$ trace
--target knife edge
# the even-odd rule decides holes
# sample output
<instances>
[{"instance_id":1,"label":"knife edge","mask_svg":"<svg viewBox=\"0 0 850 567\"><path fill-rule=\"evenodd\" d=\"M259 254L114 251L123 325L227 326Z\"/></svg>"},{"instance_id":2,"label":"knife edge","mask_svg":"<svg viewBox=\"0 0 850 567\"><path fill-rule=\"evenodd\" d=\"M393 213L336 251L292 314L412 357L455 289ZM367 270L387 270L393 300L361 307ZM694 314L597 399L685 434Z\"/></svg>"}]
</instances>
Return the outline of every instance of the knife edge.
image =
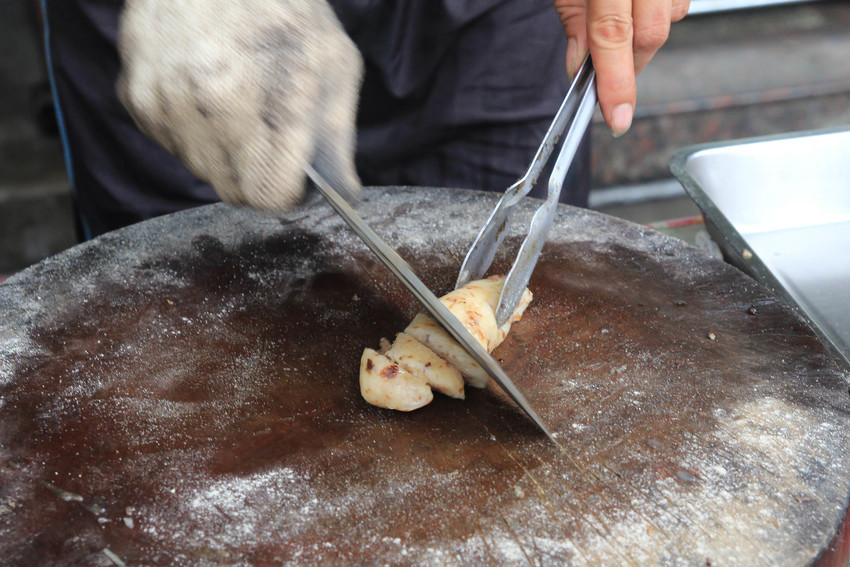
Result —
<instances>
[{"instance_id":1,"label":"knife edge","mask_svg":"<svg viewBox=\"0 0 850 567\"><path fill-rule=\"evenodd\" d=\"M539 416L513 382L495 361L468 331L425 285L405 260L362 220L356 212L327 182L311 165L305 165L304 170L315 185L317 189L349 226L391 271L423 306L430 315L448 331L451 335L495 381L506 393L551 440L552 435Z\"/></svg>"}]
</instances>

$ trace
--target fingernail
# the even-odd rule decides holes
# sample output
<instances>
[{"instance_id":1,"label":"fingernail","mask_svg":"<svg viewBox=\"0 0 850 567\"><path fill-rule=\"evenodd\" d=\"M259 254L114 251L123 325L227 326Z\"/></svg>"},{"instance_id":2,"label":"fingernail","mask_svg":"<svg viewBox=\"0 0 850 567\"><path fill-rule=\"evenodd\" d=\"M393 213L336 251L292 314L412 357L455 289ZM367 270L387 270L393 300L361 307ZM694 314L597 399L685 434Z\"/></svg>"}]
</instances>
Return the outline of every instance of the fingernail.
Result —
<instances>
[{"instance_id":1,"label":"fingernail","mask_svg":"<svg viewBox=\"0 0 850 567\"><path fill-rule=\"evenodd\" d=\"M569 81L573 81L578 66L576 63L578 47L576 39L572 37L568 39L566 54L566 58L567 74Z\"/></svg>"},{"instance_id":2,"label":"fingernail","mask_svg":"<svg viewBox=\"0 0 850 567\"><path fill-rule=\"evenodd\" d=\"M620 137L628 131L631 125L633 118L633 109L631 105L627 103L623 103L614 108L612 115L611 131L614 137Z\"/></svg>"}]
</instances>

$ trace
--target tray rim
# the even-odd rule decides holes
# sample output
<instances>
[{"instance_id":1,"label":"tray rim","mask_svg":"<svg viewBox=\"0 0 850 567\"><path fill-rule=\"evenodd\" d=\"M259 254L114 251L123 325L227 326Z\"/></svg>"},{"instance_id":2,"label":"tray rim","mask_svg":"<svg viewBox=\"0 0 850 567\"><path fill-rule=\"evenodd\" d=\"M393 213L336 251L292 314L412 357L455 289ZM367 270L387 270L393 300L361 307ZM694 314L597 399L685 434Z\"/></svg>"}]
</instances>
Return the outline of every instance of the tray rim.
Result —
<instances>
[{"instance_id":1,"label":"tray rim","mask_svg":"<svg viewBox=\"0 0 850 567\"><path fill-rule=\"evenodd\" d=\"M782 300L810 326L833 354L837 360L847 368L850 368L850 353L844 353L820 327L788 291L748 243L746 239L708 195L700 184L691 174L687 165L691 158L707 151L740 147L756 144L776 142L842 133L850 133L850 124L728 140L690 145L675 151L669 163L669 169L698 207L702 213L707 230L720 247L725 259L731 264L754 278Z\"/></svg>"}]
</instances>

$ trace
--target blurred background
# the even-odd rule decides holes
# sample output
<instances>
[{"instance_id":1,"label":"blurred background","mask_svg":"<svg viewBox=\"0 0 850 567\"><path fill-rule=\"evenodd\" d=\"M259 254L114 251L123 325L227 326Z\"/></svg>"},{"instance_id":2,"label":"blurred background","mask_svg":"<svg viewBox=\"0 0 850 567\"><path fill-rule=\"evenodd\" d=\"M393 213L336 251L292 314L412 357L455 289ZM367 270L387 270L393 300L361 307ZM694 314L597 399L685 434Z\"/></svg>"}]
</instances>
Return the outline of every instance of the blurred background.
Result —
<instances>
[{"instance_id":1,"label":"blurred background","mask_svg":"<svg viewBox=\"0 0 850 567\"><path fill-rule=\"evenodd\" d=\"M613 139L597 115L592 128L593 189L590 201L591 208L642 223L662 223L669 220L696 217L700 213L668 171L669 159L676 150L693 144L825 127L850 123L850 2L821 0L692 0L690 15L673 27L668 43L639 78L636 117L632 130L623 138ZM75 244L70 193L43 58L37 0L3 0L0 4L0 266L0 278Z\"/></svg>"}]
</instances>

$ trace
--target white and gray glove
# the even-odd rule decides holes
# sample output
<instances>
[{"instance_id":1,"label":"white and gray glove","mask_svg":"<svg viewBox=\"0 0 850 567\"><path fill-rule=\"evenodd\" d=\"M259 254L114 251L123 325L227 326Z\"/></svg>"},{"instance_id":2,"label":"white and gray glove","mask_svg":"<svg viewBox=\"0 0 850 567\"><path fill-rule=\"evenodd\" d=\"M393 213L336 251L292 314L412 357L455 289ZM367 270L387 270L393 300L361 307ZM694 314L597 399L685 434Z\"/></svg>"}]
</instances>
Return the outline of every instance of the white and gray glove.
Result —
<instances>
[{"instance_id":1,"label":"white and gray glove","mask_svg":"<svg viewBox=\"0 0 850 567\"><path fill-rule=\"evenodd\" d=\"M310 163L339 189L355 197L361 187L353 163L356 105L363 67L360 55L325 0L128 0L122 16L118 42L122 68L118 83L119 97L143 131L180 158L192 172L212 185L224 202L268 210L287 210L302 199L304 183L303 164Z\"/></svg>"}]
</instances>

